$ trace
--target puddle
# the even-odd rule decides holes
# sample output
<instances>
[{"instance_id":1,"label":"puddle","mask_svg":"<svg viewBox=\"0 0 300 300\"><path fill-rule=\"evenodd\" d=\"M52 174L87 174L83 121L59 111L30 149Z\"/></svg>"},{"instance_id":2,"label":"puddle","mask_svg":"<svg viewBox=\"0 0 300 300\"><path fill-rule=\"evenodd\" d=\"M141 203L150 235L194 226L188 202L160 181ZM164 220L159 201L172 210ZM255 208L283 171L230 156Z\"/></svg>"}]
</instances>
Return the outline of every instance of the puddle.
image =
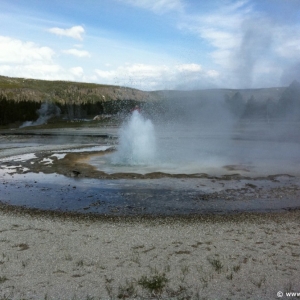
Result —
<instances>
[{"instance_id":1,"label":"puddle","mask_svg":"<svg viewBox=\"0 0 300 300\"><path fill-rule=\"evenodd\" d=\"M73 153L90 152L94 152L105 151L111 148L112 148L112 146L100 145L102 146L97 146L87 147L64 150L54 151L58 153L64 152L62 153Z\"/></svg>"},{"instance_id":2,"label":"puddle","mask_svg":"<svg viewBox=\"0 0 300 300\"><path fill-rule=\"evenodd\" d=\"M13 156L9 156L5 158L2 158L1 160L2 162L13 161L17 162L20 161L22 162L27 161L32 159L36 159L38 157L33 153L29 153L27 154L17 155Z\"/></svg>"},{"instance_id":3,"label":"puddle","mask_svg":"<svg viewBox=\"0 0 300 300\"><path fill-rule=\"evenodd\" d=\"M233 181L205 179L201 180L191 179L185 181L167 178L160 180L123 180L75 179L56 174L32 173L8 175L5 170L0 170L0 177L2 181L0 188L2 203L38 209L70 212L91 213L110 215L180 215L203 214L211 213L216 214L233 213L247 211L265 212L282 210L300 206L299 193L300 188L295 186L292 178L286 177L279 178L277 181L263 180L253 182L248 180ZM292 184L293 189L287 187L287 183ZM281 196L285 196L284 201Z\"/></svg>"}]
</instances>

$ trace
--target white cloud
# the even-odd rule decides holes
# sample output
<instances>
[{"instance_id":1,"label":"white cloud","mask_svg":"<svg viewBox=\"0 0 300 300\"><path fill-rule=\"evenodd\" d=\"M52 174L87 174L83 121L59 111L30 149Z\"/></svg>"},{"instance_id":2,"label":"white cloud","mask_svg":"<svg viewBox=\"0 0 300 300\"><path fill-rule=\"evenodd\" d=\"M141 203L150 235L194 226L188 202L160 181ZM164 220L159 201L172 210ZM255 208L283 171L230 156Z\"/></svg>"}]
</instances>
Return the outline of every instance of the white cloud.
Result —
<instances>
[{"instance_id":1,"label":"white cloud","mask_svg":"<svg viewBox=\"0 0 300 300\"><path fill-rule=\"evenodd\" d=\"M100 81L104 83L111 83L129 86L145 90L152 90L170 88L189 88L194 85L199 87L209 87L213 85L215 80L219 75L217 71L213 70L204 70L201 65L195 64L181 64L172 66L162 65L136 64L126 64L115 69L109 70L104 70L96 69L95 71Z\"/></svg>"},{"instance_id":2,"label":"white cloud","mask_svg":"<svg viewBox=\"0 0 300 300\"><path fill-rule=\"evenodd\" d=\"M295 38L293 39L287 40L286 43L279 45L277 49L276 49L279 55L286 58L295 58L300 59L300 40Z\"/></svg>"},{"instance_id":3,"label":"white cloud","mask_svg":"<svg viewBox=\"0 0 300 300\"><path fill-rule=\"evenodd\" d=\"M276 53L283 58L300 60L300 27L295 27L291 29L286 26L282 26L279 28L277 28L273 31L275 31L274 36L274 40L276 41L275 48Z\"/></svg>"},{"instance_id":4,"label":"white cloud","mask_svg":"<svg viewBox=\"0 0 300 300\"><path fill-rule=\"evenodd\" d=\"M183 64L175 66L178 71L183 72L200 72L202 69L201 65L197 64Z\"/></svg>"},{"instance_id":5,"label":"white cloud","mask_svg":"<svg viewBox=\"0 0 300 300\"><path fill-rule=\"evenodd\" d=\"M133 64L119 69L123 72L129 76L133 76L139 78L146 78L159 76L161 75L168 70L168 67L163 65L156 66L143 64Z\"/></svg>"},{"instance_id":6,"label":"white cloud","mask_svg":"<svg viewBox=\"0 0 300 300\"><path fill-rule=\"evenodd\" d=\"M54 61L55 53L51 48L40 46L32 42L26 42L16 39L10 37L0 36L0 74L3 75L15 77L20 77L40 79L51 80L84 80L82 67L77 67L69 69L66 69Z\"/></svg>"},{"instance_id":7,"label":"white cloud","mask_svg":"<svg viewBox=\"0 0 300 300\"><path fill-rule=\"evenodd\" d=\"M33 62L31 61L51 62L54 54L54 52L51 48L47 47L41 47L31 42L24 42L19 40L4 36L0 36L0 63L23 64Z\"/></svg>"},{"instance_id":8,"label":"white cloud","mask_svg":"<svg viewBox=\"0 0 300 300\"><path fill-rule=\"evenodd\" d=\"M70 69L71 74L72 74L77 77L81 77L83 74L84 73L82 67L74 67Z\"/></svg>"},{"instance_id":9,"label":"white cloud","mask_svg":"<svg viewBox=\"0 0 300 300\"><path fill-rule=\"evenodd\" d=\"M183 11L184 5L182 1L180 0L120 0L134 6L139 7L145 9L147 9L159 14L168 12L169 11Z\"/></svg>"},{"instance_id":10,"label":"white cloud","mask_svg":"<svg viewBox=\"0 0 300 300\"><path fill-rule=\"evenodd\" d=\"M60 66L56 64L48 64L39 62L35 62L37 63L33 63L24 65L0 65L0 73L3 75L14 77L19 77L32 78L50 80L57 79L61 79L62 71L63 73L63 68Z\"/></svg>"},{"instance_id":11,"label":"white cloud","mask_svg":"<svg viewBox=\"0 0 300 300\"><path fill-rule=\"evenodd\" d=\"M217 9L210 13L194 15L183 15L179 28L183 30L187 30L197 35L211 47L209 54L212 63L216 65L219 73L219 85L227 86L238 88L258 86L264 86L264 82L263 76L268 76L274 78L271 69L272 60L270 58L275 52L282 57L285 55L296 56L299 51L299 42L296 41L295 35L288 40L286 32L290 30L286 28L285 34L278 34L275 39L275 34L278 30L278 25L271 20L265 15L255 10L250 1L227 1L227 5L219 6ZM263 69L258 66L264 64Z\"/></svg>"},{"instance_id":12,"label":"white cloud","mask_svg":"<svg viewBox=\"0 0 300 300\"><path fill-rule=\"evenodd\" d=\"M192 32L199 36L202 39L208 42L214 48L211 52L211 56L214 62L225 68L230 68L232 60L232 53L240 47L243 36L243 22L255 15L248 1L239 1L237 2L229 3L225 6L220 6L217 11L203 15L185 15L180 23L179 28Z\"/></svg>"},{"instance_id":13,"label":"white cloud","mask_svg":"<svg viewBox=\"0 0 300 300\"><path fill-rule=\"evenodd\" d=\"M212 45L217 48L222 49L233 49L239 46L241 38L241 37L240 33L235 32L235 33L228 31L222 30L218 28L209 28L207 29L203 29L201 32L201 37L209 41L211 45Z\"/></svg>"},{"instance_id":14,"label":"white cloud","mask_svg":"<svg viewBox=\"0 0 300 300\"><path fill-rule=\"evenodd\" d=\"M67 50L63 50L62 52L66 54L70 54L78 57L89 57L91 56L89 52L84 50L73 49L69 49Z\"/></svg>"},{"instance_id":15,"label":"white cloud","mask_svg":"<svg viewBox=\"0 0 300 300\"><path fill-rule=\"evenodd\" d=\"M248 0L242 1L233 1L229 0L210 13L187 14L186 12L181 15L180 22L178 26L181 30L186 30L196 35L211 48L208 56L219 71L219 86L228 86L236 88L274 86L280 83L280 78L282 73L289 66L297 65L300 60L300 26L296 23L283 23L267 12L263 12L256 9L258 5L255 7L252 2Z\"/></svg>"},{"instance_id":16,"label":"white cloud","mask_svg":"<svg viewBox=\"0 0 300 300\"><path fill-rule=\"evenodd\" d=\"M73 38L79 40L83 40L83 38L82 36L85 32L84 28L81 26L73 26L73 27L66 29L64 29L56 27L48 29L48 31L59 36L65 36Z\"/></svg>"}]
</instances>

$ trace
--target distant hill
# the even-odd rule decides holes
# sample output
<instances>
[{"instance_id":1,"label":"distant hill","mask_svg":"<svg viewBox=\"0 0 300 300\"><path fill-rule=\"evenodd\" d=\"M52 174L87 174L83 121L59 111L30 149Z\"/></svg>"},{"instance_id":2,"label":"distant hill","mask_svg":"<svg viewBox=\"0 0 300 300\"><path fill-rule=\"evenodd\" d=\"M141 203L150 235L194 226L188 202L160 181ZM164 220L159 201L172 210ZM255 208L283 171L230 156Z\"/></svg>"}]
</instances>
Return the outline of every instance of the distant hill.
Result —
<instances>
[{"instance_id":1,"label":"distant hill","mask_svg":"<svg viewBox=\"0 0 300 300\"><path fill-rule=\"evenodd\" d=\"M61 116L71 119L93 117L100 114L115 114L121 111L129 111L136 105L142 103L150 103L158 99L153 93L141 91L136 89L118 86L64 81L51 81L0 76L0 125L4 125L15 122L22 122L30 120L36 120L39 116L37 110L40 108L42 103L51 103L56 105L61 112Z\"/></svg>"},{"instance_id":2,"label":"distant hill","mask_svg":"<svg viewBox=\"0 0 300 300\"><path fill-rule=\"evenodd\" d=\"M5 96L8 100L19 101L30 101L41 102L48 101L63 104L73 103L76 104L82 104L116 100L129 100L141 102L145 102L154 100L175 99L195 99L199 100L206 99L215 99L222 98L226 95L228 97L233 97L238 91L244 99L248 99L252 96L259 101L263 101L268 98L279 99L286 88L282 87L278 88L244 89L240 90L236 89L219 89L197 90L187 91L167 90L148 92L126 87L111 85L64 81L51 81L0 76L0 96Z\"/></svg>"},{"instance_id":3,"label":"distant hill","mask_svg":"<svg viewBox=\"0 0 300 300\"><path fill-rule=\"evenodd\" d=\"M224 97L228 98L232 98L236 93L240 93L241 97L246 101L252 97L259 101L264 101L270 98L274 99L279 100L286 88L287 87L274 87L272 88L248 89L212 89L200 90L182 91L172 90L168 91L164 90L154 92L158 98L163 99L185 100L183 99L192 100L217 100L224 99Z\"/></svg>"},{"instance_id":4,"label":"distant hill","mask_svg":"<svg viewBox=\"0 0 300 300\"><path fill-rule=\"evenodd\" d=\"M168 112L177 116L185 114L188 118L193 113L197 118L197 111L203 109L203 103L223 103L226 108L239 118L276 118L293 111L296 119L300 113L300 84L295 81L288 87L281 87L254 89L216 89L185 91L171 90L165 90L148 92L126 87L111 85L63 81L50 81L0 76L0 125L38 119L38 110L43 103L50 103L58 107L63 117L71 119L92 117L99 115L117 114L121 112L129 112L136 105L142 106L144 112L155 115Z\"/></svg>"},{"instance_id":5,"label":"distant hill","mask_svg":"<svg viewBox=\"0 0 300 300\"><path fill-rule=\"evenodd\" d=\"M76 82L62 81L51 81L20 78L15 78L0 76L0 96L6 97L6 99L16 101L31 101L40 102L49 101L61 104L70 104L68 103L80 104L93 103L101 101L121 100L146 101L150 101L154 99L151 93L141 91L136 89L118 86Z\"/></svg>"}]
</instances>

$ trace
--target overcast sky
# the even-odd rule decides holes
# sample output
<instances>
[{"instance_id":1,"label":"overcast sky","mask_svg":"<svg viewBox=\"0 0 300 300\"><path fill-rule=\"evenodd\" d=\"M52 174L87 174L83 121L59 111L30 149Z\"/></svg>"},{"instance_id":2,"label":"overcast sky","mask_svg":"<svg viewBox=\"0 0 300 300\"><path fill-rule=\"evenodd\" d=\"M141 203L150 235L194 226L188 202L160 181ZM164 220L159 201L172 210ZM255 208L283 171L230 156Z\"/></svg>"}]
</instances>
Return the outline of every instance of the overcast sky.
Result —
<instances>
[{"instance_id":1,"label":"overcast sky","mask_svg":"<svg viewBox=\"0 0 300 300\"><path fill-rule=\"evenodd\" d=\"M190 0L57 0L0 0L0 75L41 79L81 81L128 86L146 90L169 89L236 88L255 88L287 85L294 79L300 80L300 0L252 0L246 1L214 0L208 1Z\"/></svg>"}]
</instances>

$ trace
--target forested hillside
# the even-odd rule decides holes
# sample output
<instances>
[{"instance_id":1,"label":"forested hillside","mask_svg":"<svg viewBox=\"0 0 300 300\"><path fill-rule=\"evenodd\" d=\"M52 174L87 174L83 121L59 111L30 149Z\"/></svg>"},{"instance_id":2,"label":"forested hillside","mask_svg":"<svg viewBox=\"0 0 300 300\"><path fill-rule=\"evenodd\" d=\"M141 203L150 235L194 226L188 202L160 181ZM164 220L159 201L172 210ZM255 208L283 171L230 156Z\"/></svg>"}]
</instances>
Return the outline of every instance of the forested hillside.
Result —
<instances>
[{"instance_id":1,"label":"forested hillside","mask_svg":"<svg viewBox=\"0 0 300 300\"><path fill-rule=\"evenodd\" d=\"M126 87L88 83L60 81L50 81L8 77L0 76L0 125L5 125L10 123L36 120L39 116L40 110L43 103L48 103L57 108L62 118L71 119L92 118L97 115L115 115L121 112L129 113L136 105L142 106L144 112L151 115L171 114L176 117L195 117L207 103L217 109L227 110L238 119L257 119L266 120L287 118L291 120L300 120L300 83L296 81L292 82L288 87L280 87L256 89L219 89L184 91L169 90L148 92Z\"/></svg>"}]
</instances>

